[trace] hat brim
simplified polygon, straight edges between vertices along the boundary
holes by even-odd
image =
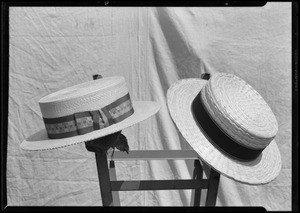
[[[66,146],[77,144],[83,142],[85,142],[111,134],[122,130],[146,119],[150,117],[159,111],[160,106],[157,102],[147,101],[132,101],[134,112],[131,116],[118,123],[112,125],[105,128],[88,133],[81,135],[71,137],[67,138],[57,139],[50,139],[48,138],[46,130],[44,129],[41,130],[27,138],[21,143],[20,147],[24,150],[46,150],[65,147]]]
[[[214,146],[210,141],[209,137],[206,137],[205,134],[199,126],[192,113],[191,106],[194,99],[198,94],[202,88],[207,82],[207,80],[197,79],[182,79],[173,84],[169,89],[167,95],[168,106],[172,118],[179,130],[186,140],[197,153],[202,160],[218,172],[227,177],[242,183],[251,184],[265,184],[275,179],[278,175],[281,169],[281,161],[280,152],[274,139],[255,160],[249,161],[240,161],[229,156]]]

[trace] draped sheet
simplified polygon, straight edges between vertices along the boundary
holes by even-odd
[[[119,7],[11,7],[9,19],[10,26],[9,49],[9,105],[7,179],[8,206],[102,206],[94,153],[87,152],[83,143],[59,149],[43,151],[22,151],[19,146],[22,140],[44,127],[38,102],[43,96],[60,89],[90,80],[95,73],[105,76],[121,75],[125,77],[132,100],[150,100],[159,102],[162,108],[155,116],[122,131],[127,138],[131,150],[148,150],[191,149],[172,121],[166,103],[166,93],[171,84],[180,79],[187,78],[199,78],[202,73],[226,72],[237,75],[245,80],[259,92],[271,107],[278,120],[279,130],[276,140],[280,150],[283,164],[280,174],[274,181],[266,185],[252,186],[239,183],[221,175],[216,206],[262,206],[269,210],[291,210],[291,3],[268,3],[262,7],[239,7],[233,8],[211,7],[173,8]],[[192,162],[179,160],[155,161],[132,161],[116,162],[118,180],[133,180],[185,178],[192,178]],[[122,206],[189,206],[191,202],[191,190],[171,190],[167,191],[139,191],[119,192]],[[202,197],[201,204],[205,203]]]

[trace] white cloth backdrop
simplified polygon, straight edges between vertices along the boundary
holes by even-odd
[[[22,140],[42,128],[43,123],[38,103],[39,99],[50,93],[71,85],[91,80],[93,74],[101,74],[105,76],[121,75],[125,77],[132,99],[137,100],[155,100],[161,104],[161,109],[157,115],[123,131],[128,138],[130,150],[157,149],[191,149],[172,121],[166,105],[166,93],[171,84],[182,78],[198,78],[203,73],[225,72],[236,74],[251,84],[265,99],[270,105],[278,120],[279,130],[276,140],[282,156],[283,166],[279,177],[269,184],[260,186],[243,185],[221,175],[217,206],[262,206],[269,210],[291,210],[291,3],[269,3],[263,7],[214,8],[210,7],[177,8],[79,7],[10,7],[9,116],[8,139],[7,180],[8,205],[23,206],[102,206],[94,154],[87,151],[83,144],[47,151],[22,151],[19,146]],[[122,180],[190,178],[192,173],[189,162],[178,161],[136,161],[116,162],[117,178]],[[175,191],[150,191],[120,192],[121,205],[133,206],[189,206],[191,201],[191,190]]]

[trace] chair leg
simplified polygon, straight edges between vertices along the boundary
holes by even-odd
[[[193,179],[203,179],[203,169],[201,165],[199,160],[197,158],[195,161],[194,159],[194,164]],[[193,206],[200,206],[201,190],[202,189],[196,189],[192,191],[192,197],[191,201]]]
[[[114,160],[110,160],[109,169],[110,180],[113,181],[117,180],[116,173],[115,164]],[[113,198],[113,202],[114,206],[120,206],[120,202],[119,193],[118,191],[113,191],[112,194]]]
[[[105,151],[98,151],[100,152],[95,152],[96,161],[98,173],[98,176],[100,185],[100,189],[102,200],[103,206],[113,206],[113,199],[110,181],[108,166],[107,161],[107,156]]]
[[[219,185],[220,174],[217,172],[212,168],[210,169],[209,182],[208,189],[207,191],[206,202],[205,206],[215,206],[216,202],[218,189]]]

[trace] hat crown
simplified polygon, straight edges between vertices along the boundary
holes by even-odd
[[[254,90],[251,86],[241,79],[233,74],[222,73],[218,73],[212,76],[201,92],[201,96],[207,109],[208,109],[209,114],[213,115],[214,120],[221,128],[225,132],[239,143],[247,147],[255,149],[261,149],[266,147],[274,138],[278,130],[278,126],[277,121],[271,109],[258,92]]]
[[[39,100],[40,109],[44,118],[55,118],[70,115],[74,113],[86,111],[96,110],[101,108],[113,102],[128,93],[124,77],[120,76],[114,76],[90,81],[86,82],[70,87],[63,89],[48,95]]]

